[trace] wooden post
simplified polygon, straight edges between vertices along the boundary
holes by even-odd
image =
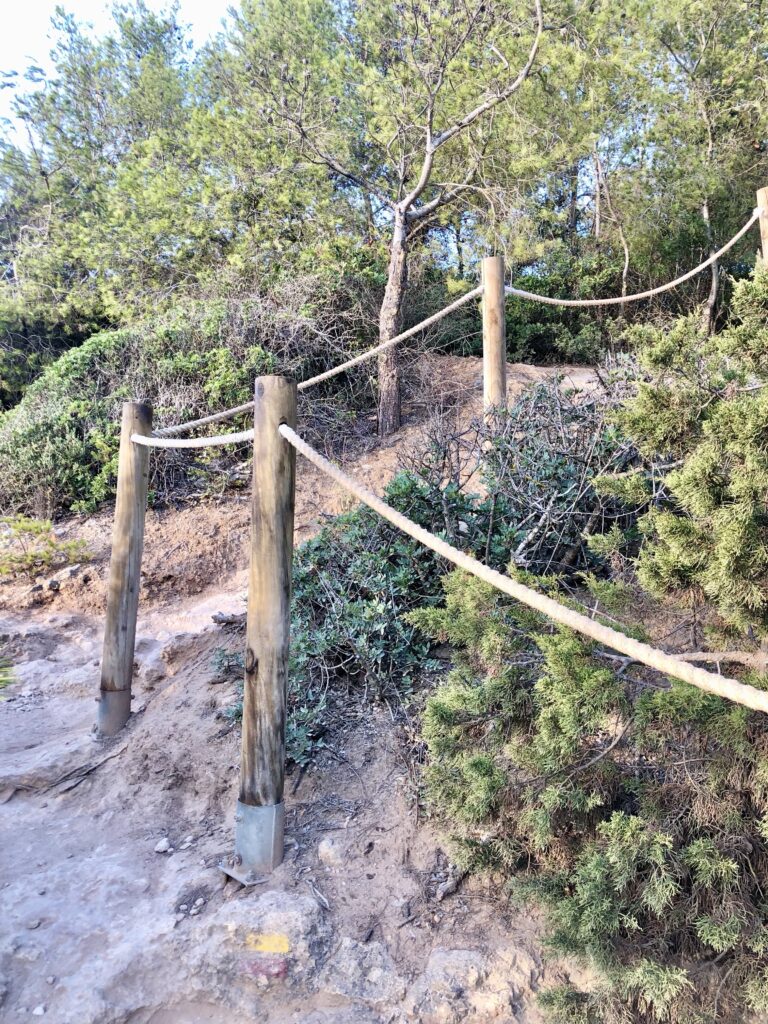
[[[758,222],[760,229],[763,264],[768,267],[768,187],[763,187],[757,191],[757,206],[760,211],[760,217]]]
[[[280,376],[263,376],[255,381],[251,548],[248,590],[240,789],[236,815],[235,864],[228,872],[241,881],[276,868],[283,860],[285,732],[289,641],[295,481],[295,449],[279,435],[278,427],[284,423],[295,429],[297,392],[295,383]]]
[[[483,335],[483,371],[484,411],[487,417],[493,409],[506,405],[506,341],[504,275],[504,261],[502,256],[493,256],[482,259],[483,296],[482,301]]]
[[[101,735],[112,736],[121,730],[129,718],[143,542],[149,471],[149,449],[130,442],[131,434],[150,434],[152,430],[152,408],[136,401],[123,404],[117,480],[117,493],[110,564],[97,729]]]

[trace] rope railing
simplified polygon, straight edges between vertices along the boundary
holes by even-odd
[[[152,408],[139,402],[124,403],[118,461],[117,494],[110,561],[97,731],[100,736],[115,736],[130,719],[142,551],[148,492],[150,447],[190,449],[250,442],[253,447],[250,563],[246,623],[240,785],[236,816],[235,855],[222,869],[247,884],[278,865],[283,858],[286,692],[289,652],[291,570],[294,540],[295,456],[297,451],[387,521],[440,556],[552,620],[657,671],[757,711],[768,713],[768,692],[702,668],[632,638],[493,569],[414,523],[319,454],[296,433],[297,393],[332,378],[418,333],[482,294],[483,331],[483,409],[490,419],[507,401],[503,258],[496,256],[483,259],[482,284],[414,327],[298,385],[279,375],[264,376],[255,381],[254,401],[152,433]],[[602,300],[561,300],[509,288],[506,293],[554,305],[593,306],[615,304],[650,297],[685,282],[728,251],[760,216],[763,261],[768,262],[768,190],[757,192],[758,209],[734,238],[695,269],[664,286],[635,295]],[[172,435],[253,410],[253,427],[247,430],[199,438],[177,438]]]
[[[505,286],[505,294],[544,304],[565,307],[598,307],[612,305],[620,305],[653,297],[673,289],[693,278],[728,252],[748,231],[761,215],[760,209],[756,207],[750,218],[740,230],[724,245],[696,267],[670,282],[652,289],[629,295],[599,299],[562,299],[538,294],[509,286]]]
[[[319,383],[330,379],[382,353],[433,325],[482,294],[483,290],[482,284],[431,316],[392,338],[352,358],[297,385],[298,391],[303,391]],[[239,406],[190,421],[161,429],[154,432],[154,437],[168,437],[196,427],[224,420],[253,409],[255,403],[251,401]],[[199,447],[191,445],[153,445],[157,447]],[[209,443],[221,444],[226,443],[218,436]],[[147,443],[146,440],[138,443]]]
[[[551,619],[625,655],[629,658],[705,691],[768,714],[768,693],[734,679],[709,672],[625,635],[534,590],[487,566],[421,527],[393,508],[363,485],[335,466],[302,439],[292,428],[284,424],[278,428],[281,436],[314,465],[397,528],[444,558],[511,597],[542,613]]]
[[[240,432],[196,438],[183,438],[165,437],[154,434],[149,435],[135,434],[131,435],[131,441],[145,447],[167,449],[193,449],[252,441],[254,437],[254,428]]]
[[[673,289],[694,277],[719,259],[735,245],[761,216],[761,208],[753,209],[751,217],[731,239],[698,266],[666,284],[638,293],[601,299],[562,299],[518,289],[510,285],[504,288],[505,294],[544,304],[565,307],[597,307],[622,304],[649,298]],[[332,378],[386,351],[431,326],[469,302],[483,295],[484,288],[482,284],[418,324],[348,360],[297,385],[299,393]],[[250,401],[238,406],[179,424],[166,427],[153,432],[152,439],[170,437],[194,428],[225,420],[254,409],[254,402]],[[148,447],[167,448],[197,448],[209,445],[220,445],[248,440],[245,434],[217,435],[184,443],[165,444],[155,443],[145,437],[133,440]]]

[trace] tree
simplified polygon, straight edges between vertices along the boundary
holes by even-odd
[[[386,225],[389,237],[387,278],[379,321],[379,339],[386,342],[401,330],[408,275],[408,258],[414,241],[444,209],[473,188],[495,132],[495,112],[518,92],[533,68],[544,28],[541,0],[535,0],[534,19],[502,0],[477,0],[469,5],[458,0],[419,0],[383,5],[367,0],[350,9],[327,0],[305,0],[288,8],[275,0],[245,0],[232,41],[243,62],[239,84],[247,107],[306,162],[325,167],[340,190],[351,193],[351,201],[371,206],[373,223]],[[400,425],[400,376],[397,350],[393,347],[379,357],[379,432],[384,437]]]
[[[52,52],[54,71],[36,90],[16,97],[16,114],[26,138],[21,147],[6,147],[1,201],[4,216],[3,261],[13,269],[5,275],[3,301],[21,301],[26,310],[64,334],[79,339],[108,320],[135,314],[137,294],[162,293],[188,274],[185,256],[191,243],[182,233],[194,218],[179,216],[179,194],[186,186],[177,180],[188,148],[189,81],[188,44],[172,10],[166,15],[155,15],[140,0],[132,7],[114,7],[115,31],[101,39],[92,39],[73,17],[59,9],[52,23],[58,38]],[[26,197],[23,220],[8,217],[19,207],[19,196]]]

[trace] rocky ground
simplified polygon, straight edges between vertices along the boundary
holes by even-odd
[[[510,911],[491,880],[459,880],[443,842],[418,805],[416,728],[386,707],[351,706],[311,770],[288,778],[286,862],[269,877],[247,890],[227,881],[218,864],[231,851],[239,760],[239,730],[224,713],[236,694],[212,667],[213,655],[228,639],[211,621],[212,612],[243,609],[247,504],[232,499],[149,516],[136,663],[134,715],[122,735],[107,741],[93,738],[110,514],[66,523],[64,535],[85,537],[95,555],[92,562],[48,579],[0,588],[0,654],[12,662],[13,680],[0,703],[0,921],[0,1019],[13,1021],[35,1016],[62,1024],[263,1022],[267,1024],[364,1024],[403,1021],[437,1024],[537,1021],[536,992],[565,978],[568,967],[543,961],[535,917]],[[305,465],[299,467],[297,541],[311,534],[321,513],[338,511],[347,500]],[[398,453],[420,427],[416,416],[396,444],[355,453],[349,468],[379,490],[396,469]],[[460,380],[467,416],[478,408],[479,360],[444,365],[445,379]],[[509,368],[514,387],[538,372],[531,368]]]

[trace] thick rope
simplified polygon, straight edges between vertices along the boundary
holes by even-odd
[[[749,220],[733,238],[694,269],[666,284],[646,291],[625,296],[600,299],[587,299],[581,300],[556,298],[526,291],[509,286],[505,287],[505,294],[549,305],[571,307],[595,307],[620,304],[646,299],[670,290],[687,281],[715,262],[739,241],[760,216],[760,209],[756,207]]]
[[[413,327],[367,351],[329,370],[298,384],[298,390],[302,391],[318,383],[332,378],[338,374],[375,356],[425,329],[474,299],[482,295],[484,286],[480,285],[457,300]]]
[[[329,370],[298,384],[298,390],[303,391],[316,384],[329,379],[383,352],[429,327],[472,300],[482,295],[483,287],[479,286],[438,312],[400,334]],[[238,414],[250,411],[255,403],[251,401],[237,407],[184,423],[163,428],[153,433],[152,437],[167,437],[202,425],[227,419]],[[158,447],[183,447],[167,445]],[[186,445],[185,447],[197,447],[194,445]],[[227,443],[218,441],[215,443]]]
[[[708,672],[625,635],[581,614],[485,565],[420,527],[328,461],[285,424],[279,427],[280,435],[312,463],[388,521],[408,535],[458,566],[524,604],[537,610],[553,620],[654,669],[716,695],[768,714],[768,693],[733,679]]]
[[[228,419],[238,414],[246,412],[253,409],[254,403],[252,399],[251,401],[240,406],[229,409],[194,420],[160,429],[152,434],[153,437],[165,437],[177,434],[199,426]]]
[[[504,289],[506,294],[550,305],[572,307],[592,307],[621,304],[652,297],[672,289],[690,279],[715,262],[739,241],[762,214],[757,207],[749,220],[732,239],[697,267],[669,283],[647,291],[626,296],[584,300],[562,299],[545,296],[508,286]],[[298,390],[302,391],[321,382],[329,379],[383,352],[434,324],[483,293],[481,285],[408,330],[327,371],[298,384]],[[168,437],[205,424],[221,421],[251,410],[255,404],[251,401],[238,406],[194,420],[160,429],[152,434],[152,438]],[[217,437],[200,444],[151,445],[145,435],[144,440],[137,442],[154,447],[203,447],[209,444],[225,444],[230,442]],[[232,435],[235,440],[246,439],[238,435]]]
[[[158,437],[154,435],[147,435],[135,434],[131,435],[131,441],[137,444],[153,448],[176,449],[191,449],[253,441],[254,435],[254,428],[242,432],[198,438],[184,439]]]

